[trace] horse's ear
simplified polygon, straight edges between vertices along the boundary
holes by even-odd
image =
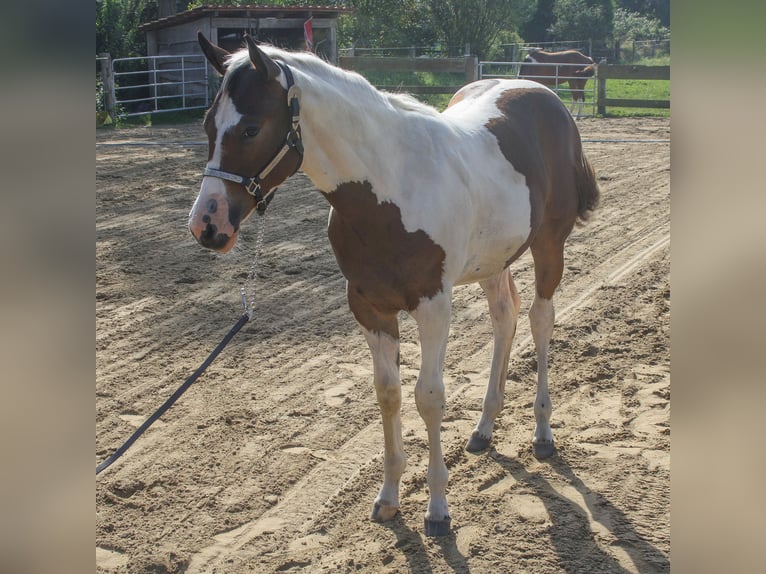
[[[245,34],[245,40],[248,48],[250,59],[253,65],[258,72],[264,75],[266,80],[271,80],[277,78],[280,73],[280,68],[271,58],[260,49],[250,35]]]
[[[224,75],[226,71],[225,59],[229,57],[230,53],[220,47],[213,44],[200,32],[198,32],[198,41],[206,58],[220,75]]]

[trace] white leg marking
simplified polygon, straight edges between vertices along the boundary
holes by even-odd
[[[510,271],[507,267],[498,275],[486,281],[480,283],[487,297],[494,335],[494,345],[490,376],[483,404],[482,414],[474,432],[482,438],[487,440],[491,439],[495,420],[502,409],[504,400],[504,391],[508,368],[509,356],[516,328],[520,302]]]
[[[445,391],[443,381],[443,370],[451,316],[451,288],[429,300],[422,300],[418,308],[411,313],[417,322],[422,353],[421,368],[415,390],[415,397],[418,411],[426,425],[429,443],[429,460],[427,478],[430,493],[430,497],[425,518],[429,521],[441,522],[449,518],[446,491],[448,472],[443,456],[440,439],[440,428],[446,404]]]
[[[362,329],[372,354],[376,394],[382,417],[384,437],[384,478],[382,487],[375,501],[372,518],[379,521],[390,520],[399,510],[399,482],[406,465],[406,457],[404,452],[401,428],[400,408],[401,404],[401,389],[398,360],[399,356],[399,340],[385,333],[379,332],[375,333]]]
[[[537,392],[534,407],[536,426],[533,443],[553,441],[553,435],[549,423],[552,411],[552,407],[548,389],[548,380],[547,357],[550,340],[552,336],[554,323],[554,308],[551,300],[542,298],[537,293],[530,309],[529,314],[532,334],[536,349],[538,365],[538,377]]]

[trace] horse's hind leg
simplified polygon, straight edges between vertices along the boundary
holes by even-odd
[[[399,370],[399,343],[397,314],[382,315],[363,299],[349,285],[348,290],[349,305],[360,325],[373,357],[374,385],[383,423],[384,445],[384,473],[383,484],[374,503],[370,519],[377,521],[385,521],[394,517],[399,509],[399,489],[400,479],[406,465],[406,457],[404,452],[401,428],[400,408],[401,404],[401,388]]]
[[[480,283],[487,297],[494,336],[494,344],[491,370],[480,419],[465,448],[470,452],[481,452],[489,446],[492,437],[494,422],[503,407],[505,385],[512,342],[515,334],[520,304],[520,300],[509,268],[505,268],[500,274]]]
[[[563,246],[566,238],[572,229],[573,223],[545,222],[531,246],[531,250],[534,260],[536,289],[535,298],[529,312],[531,330],[537,353],[538,371],[537,392],[534,404],[536,427],[533,440],[533,453],[536,458],[541,459],[551,456],[555,451],[553,435],[550,425],[552,406],[548,388],[548,351],[554,325],[554,309],[552,299],[555,289],[559,285],[563,272]]]

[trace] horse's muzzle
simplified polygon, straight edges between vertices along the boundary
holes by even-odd
[[[205,178],[201,191],[189,215],[188,227],[195,239],[204,247],[220,252],[225,253],[231,250],[237,240],[239,225],[239,216],[234,217],[239,211],[231,209],[224,189],[216,190],[215,180],[211,191],[209,178]]]
[[[190,231],[195,238],[203,247],[220,252],[225,253],[231,250],[236,242],[238,233],[235,231],[233,235],[225,233],[218,232],[216,225],[208,222],[206,226],[203,230],[196,229],[190,225]]]

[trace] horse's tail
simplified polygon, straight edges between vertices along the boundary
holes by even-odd
[[[579,69],[572,71],[572,75],[576,77],[592,77],[595,72],[595,64],[591,64],[584,68]]]
[[[579,164],[576,168],[576,187],[578,195],[578,224],[583,224],[588,221],[593,211],[598,207],[600,199],[600,191],[594,169],[584,153],[581,153],[581,160]]]

